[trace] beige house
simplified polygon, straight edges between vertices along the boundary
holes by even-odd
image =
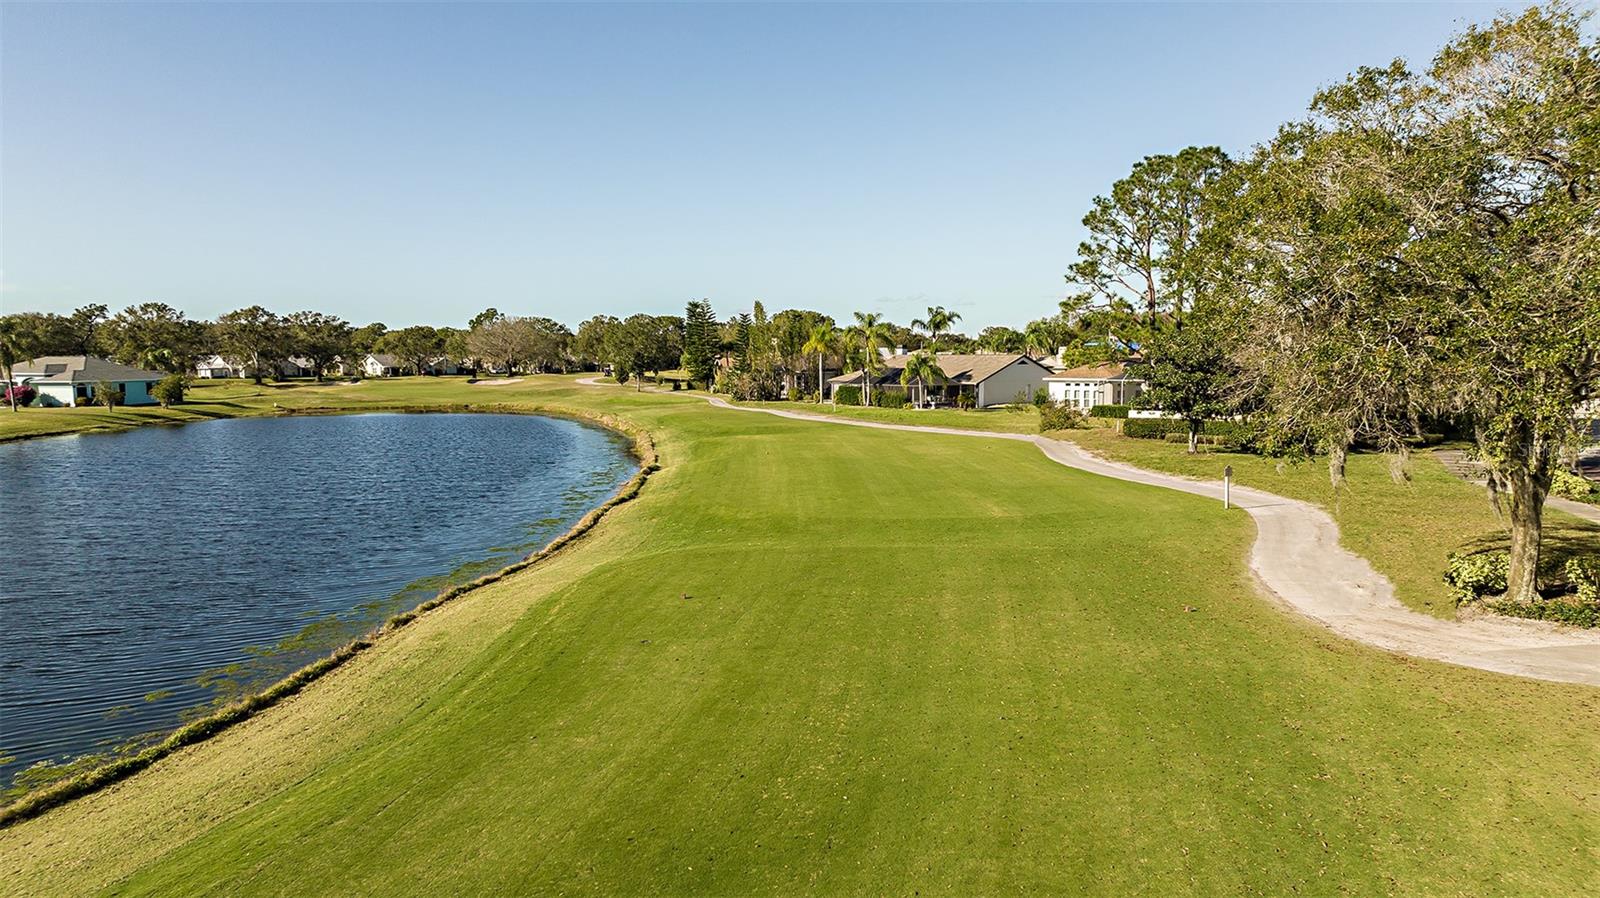
[[[1130,405],[1145,386],[1143,381],[1130,375],[1121,363],[1103,363],[1060,370],[1045,377],[1044,381],[1052,400],[1070,407],[1086,410],[1098,405]]]
[[[946,378],[945,384],[912,385],[910,391],[913,401],[919,403],[954,404],[959,393],[969,394],[978,408],[1009,404],[1020,393],[1030,397],[1044,385],[1049,369],[1025,354],[966,354],[938,353],[936,359]],[[908,390],[900,378],[911,355],[902,353],[884,357],[871,380],[871,391],[903,392]],[[829,397],[833,399],[839,387],[862,386],[866,379],[860,369],[827,380]]]

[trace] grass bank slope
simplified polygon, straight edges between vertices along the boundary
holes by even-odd
[[[277,708],[109,789],[0,832],[0,889],[7,893],[157,895],[811,893],[1583,894],[1600,875],[1600,692],[1420,662],[1365,650],[1279,611],[1256,593],[1245,566],[1250,524],[1197,498],[1063,470],[1028,445],[848,428],[728,412],[694,400],[538,379],[485,389],[448,381],[376,383],[324,392],[306,403],[375,406],[475,402],[594,407],[652,430],[664,469],[579,545],[538,566],[437,610]]]

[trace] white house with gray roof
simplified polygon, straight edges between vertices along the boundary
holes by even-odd
[[[123,393],[122,405],[145,405],[156,404],[150,392],[164,374],[134,367],[91,356],[47,356],[14,365],[12,384],[28,384],[38,391],[37,404],[44,406],[69,407],[95,404],[97,384],[108,382]]]
[[[1044,385],[1044,378],[1051,373],[1049,369],[1025,354],[970,354],[938,353],[935,358],[945,377],[945,384],[917,384],[912,398],[921,402],[925,396],[941,403],[952,403],[960,393],[967,393],[979,408],[1009,404],[1020,394],[1031,398]],[[872,378],[872,390],[901,391],[906,389],[900,379],[911,356],[907,354],[891,354],[882,359]],[[840,387],[860,387],[865,379],[862,371],[857,370],[828,380],[829,394],[832,398]]]

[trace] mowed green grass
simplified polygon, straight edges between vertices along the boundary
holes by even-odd
[[[1484,489],[1451,474],[1428,452],[1416,453],[1403,462],[1387,455],[1363,453],[1350,456],[1345,485],[1336,491],[1332,486],[1324,458],[1299,463],[1241,453],[1204,452],[1190,456],[1182,444],[1127,438],[1108,428],[1088,428],[1059,435],[1101,455],[1142,467],[1203,479],[1220,480],[1225,466],[1232,466],[1236,483],[1317,504],[1328,510],[1339,526],[1344,545],[1369,560],[1395,584],[1397,598],[1415,610],[1448,619],[1457,615],[1443,578],[1449,553],[1508,548],[1506,522],[1497,516]],[[1543,573],[1560,578],[1563,560],[1575,554],[1600,555],[1600,526],[1552,508],[1545,512]]]
[[[1025,444],[830,426],[707,407],[694,398],[579,387],[553,378],[493,389],[440,380],[373,383],[331,392],[339,401],[375,406],[480,401],[591,408],[627,417],[656,433],[664,469],[571,551],[435,611],[285,704],[123,783],[0,833],[0,890],[26,894],[999,894],[1585,894],[1600,877],[1600,690],[1517,679],[1387,655],[1341,641],[1260,597],[1244,565],[1251,524],[1205,500],[1067,471]]]

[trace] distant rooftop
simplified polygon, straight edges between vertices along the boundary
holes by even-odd
[[[163,379],[165,374],[121,364],[99,357],[81,356],[46,356],[19,363],[13,367],[13,377],[18,378],[28,378],[36,382],[47,383],[94,383],[100,381],[146,381]]]

